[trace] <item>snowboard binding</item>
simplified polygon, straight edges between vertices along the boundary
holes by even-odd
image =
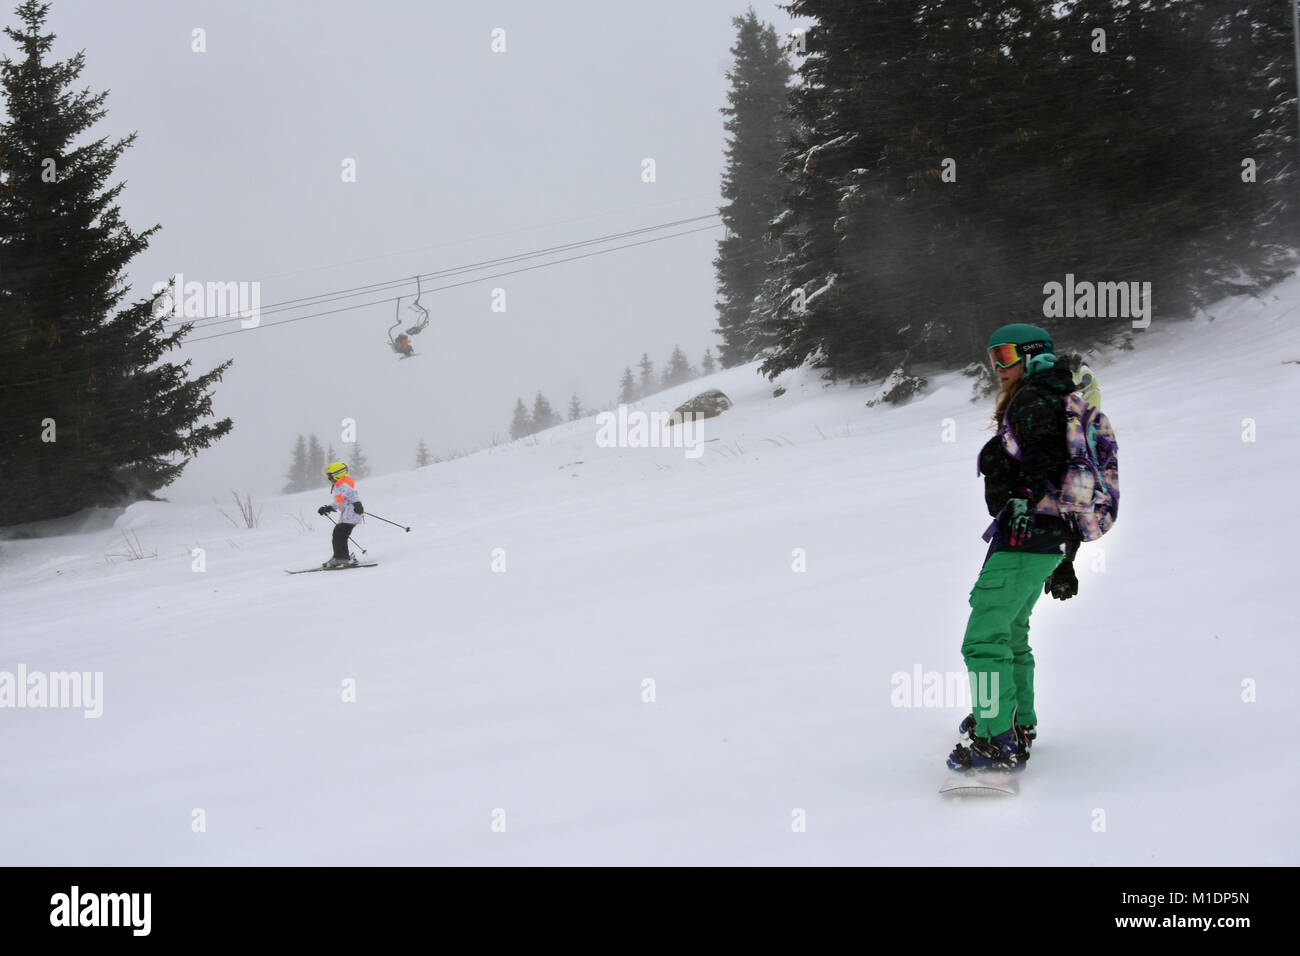
[[[1019,738],[1020,750],[1024,756],[1024,760],[1028,760],[1028,754],[1037,735],[1036,730],[1036,724],[1026,725],[1015,723],[1014,727]],[[972,741],[976,739],[975,730],[976,723],[972,713],[960,722],[958,732]]]
[[[970,739],[970,748],[958,743],[947,761],[949,769],[959,772],[994,770],[1009,771],[1022,769],[1028,758],[1028,754],[1020,755],[1017,735],[1013,728],[991,739],[976,736]]]

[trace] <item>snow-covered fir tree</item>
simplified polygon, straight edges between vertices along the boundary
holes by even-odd
[[[174,481],[199,452],[232,431],[231,418],[211,422],[213,388],[232,363],[225,361],[191,379],[188,358],[180,365],[164,359],[181,346],[193,325],[173,322],[175,302],[166,294],[128,300],[127,268],[147,247],[158,225],[136,233],[124,223],[117,201],[125,182],[112,183],[118,161],[136,135],[114,140],[108,131],[89,132],[107,113],[107,93],[92,93],[79,79],[86,63],[82,53],[62,62],[49,58],[56,38],[44,30],[49,4],[25,0],[15,9],[20,25],[3,30],[17,48],[17,57],[0,60],[0,307],[0,404],[3,408],[0,464],[9,503],[4,514],[28,521],[64,515],[91,506],[118,506],[153,495]]]
[[[731,85],[722,112],[727,118],[724,127],[728,134],[721,196],[727,201],[719,211],[728,232],[718,243],[716,268],[719,352],[724,368],[752,360],[769,340],[761,302],[766,266],[776,250],[768,236],[769,222],[780,212],[786,183],[778,171],[791,130],[788,91],[792,70],[781,40],[773,27],[760,21],[751,7],[745,16],[732,19],[738,35],[731,52],[734,61],[727,75]]]

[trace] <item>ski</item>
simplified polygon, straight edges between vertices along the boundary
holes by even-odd
[[[359,563],[351,564],[336,568],[327,568],[319,567],[297,570],[290,570],[286,569],[286,573],[292,574],[309,573],[320,571],[328,571],[345,570],[354,568],[371,567],[377,566],[377,562],[369,562],[367,563]]]

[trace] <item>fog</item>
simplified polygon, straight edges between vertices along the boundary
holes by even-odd
[[[705,348],[716,347],[712,256],[723,229],[713,218],[630,241],[707,228],[687,235],[423,294],[430,325],[412,340],[417,356],[401,360],[387,342],[399,294],[403,329],[415,323],[413,276],[717,212],[724,156],[723,106],[740,2],[554,3],[240,2],[54,0],[47,26],[59,61],[85,50],[86,67],[75,87],[109,91],[106,116],[87,135],[138,138],[118,164],[123,218],[134,230],[163,226],[129,270],[134,300],[177,273],[188,283],[246,283],[260,295],[259,324],[204,318],[172,361],[192,359],[192,375],[235,360],[215,394],[215,413],[235,419],[234,432],[198,457],[163,495],[173,501],[227,500],[231,489],[267,496],[281,489],[295,436],[314,433],[346,459],[342,422],[350,418],[373,473],[410,469],[421,438],[435,456],[506,440],[514,401],[542,391],[561,415],[574,392],[590,410],[613,407],[622,370],[648,352],[658,371],[677,344],[697,367]],[[402,285],[294,311],[275,311],[276,303],[402,280]],[[774,3],[755,3],[756,14],[785,34],[795,25]],[[423,284],[426,289],[538,264],[534,260]],[[646,159],[653,160],[654,182],[645,182]]]

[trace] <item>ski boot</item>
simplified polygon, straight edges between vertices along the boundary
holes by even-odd
[[[322,569],[329,570],[348,567],[357,563],[353,558],[340,559],[333,557],[322,565]]]
[[[1000,770],[1009,771],[1021,769],[1029,757],[1027,753],[1021,754],[1019,734],[1014,726],[991,740],[971,734],[969,748],[958,743],[947,759],[947,768],[959,772],[978,770]]]

